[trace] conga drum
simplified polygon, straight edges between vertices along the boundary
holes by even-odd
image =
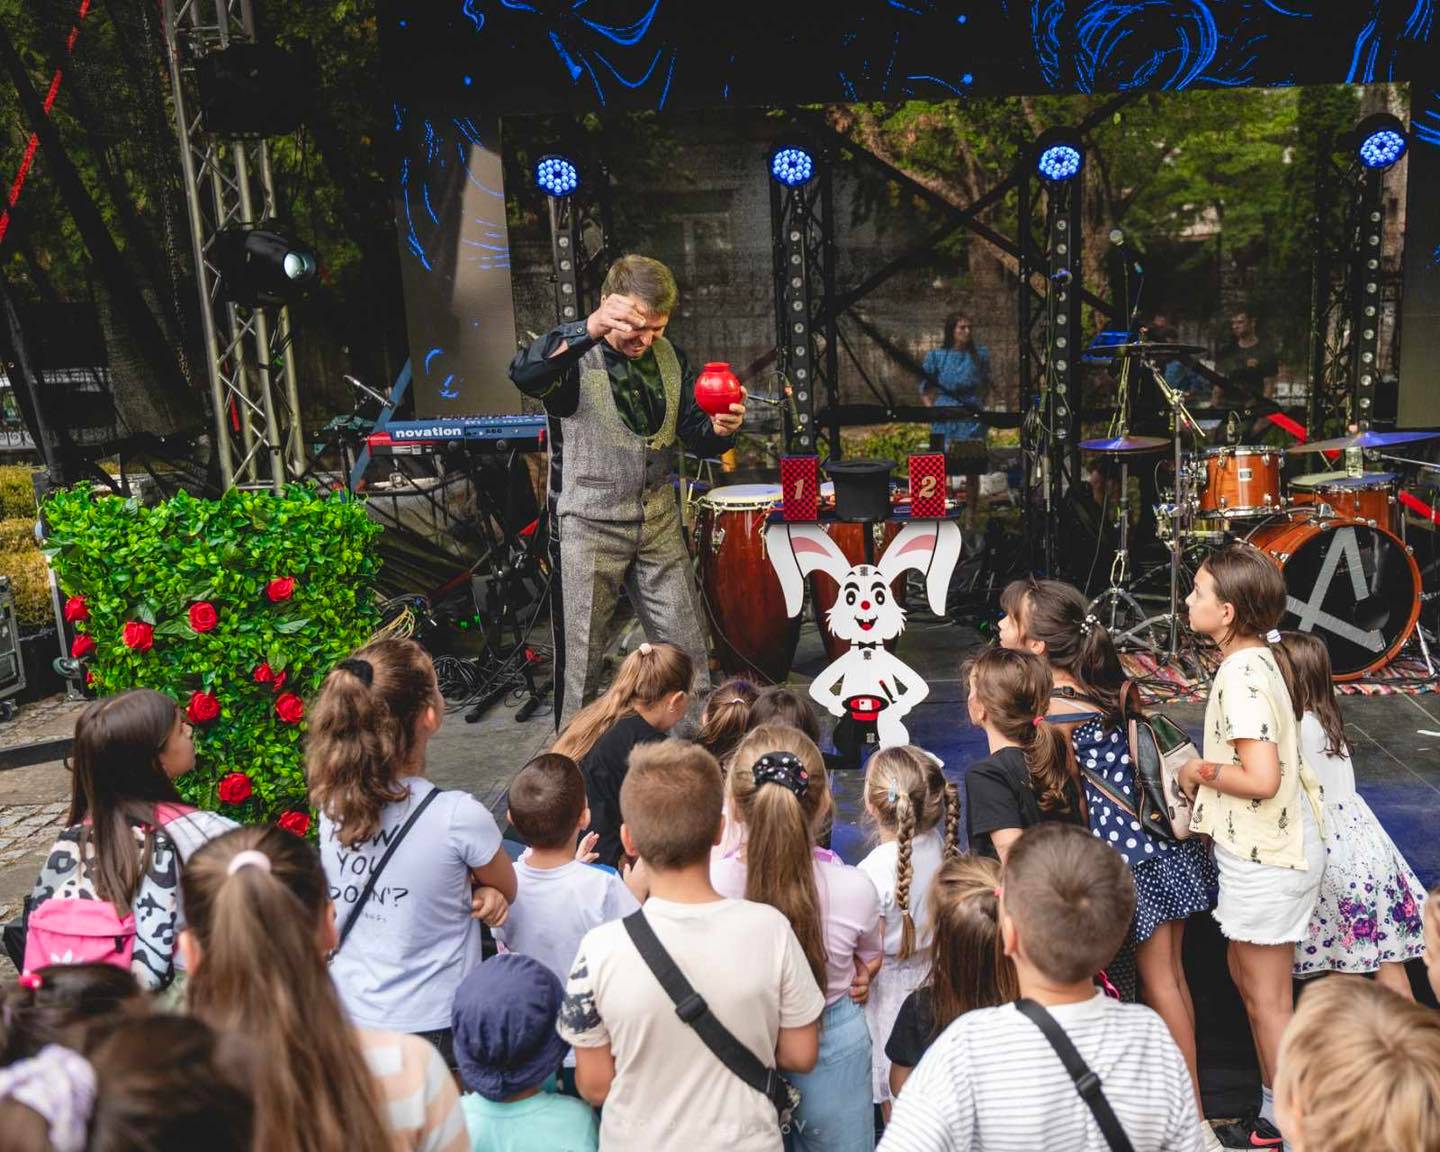
[[[749,484],[715,487],[698,499],[695,538],[698,555],[701,592],[718,662],[726,674],[777,683],[783,682],[790,670],[798,640],[801,617],[788,618],[782,589],[768,558],[763,538],[768,516],[781,503],[780,485]]]
[[[894,520],[861,523],[834,521],[821,523],[823,528],[852,564],[875,563],[901,528],[901,522]],[[810,591],[816,624],[830,660],[834,661],[850,649],[849,643],[832,635],[826,621],[829,610],[835,603],[839,593],[838,584],[827,574],[817,571],[810,575]],[[905,607],[905,582],[902,577],[892,589],[898,604]],[[872,549],[867,560],[866,533],[870,535]],[[894,650],[898,638],[886,641],[887,650]]]

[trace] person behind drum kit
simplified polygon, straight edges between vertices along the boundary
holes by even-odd
[[[946,456],[955,458],[964,477],[966,494],[965,523],[973,527],[980,496],[980,475],[987,463],[985,425],[976,417],[984,410],[991,387],[989,350],[974,343],[972,322],[967,314],[958,312],[946,317],[942,348],[928,351],[923,361],[919,390],[922,403],[928,407],[960,409],[963,416],[932,424],[932,432],[944,437]]]
[[[709,691],[708,660],[699,602],[671,482],[677,440],[684,450],[715,457],[730,449],[745,416],[745,403],[731,404],[729,412],[708,417],[694,401],[694,375],[683,354],[663,336],[679,298],[674,276],[664,264],[644,256],[625,255],[611,265],[602,286],[600,306],[585,319],[555,327],[517,354],[508,373],[521,392],[541,400],[559,427],[559,468],[552,466],[550,479],[560,545],[561,597],[553,612],[557,651],[563,658],[563,703],[556,716],[574,716],[598,691],[607,632],[623,583],[648,638],[674,641],[689,654],[697,672],[696,693]]]
[[[1231,340],[1220,349],[1216,361],[1216,370],[1228,380],[1228,385],[1215,384],[1212,393],[1212,405],[1218,408],[1251,408],[1258,401],[1272,396],[1279,367],[1278,353],[1273,343],[1259,335],[1254,316],[1245,306],[1235,310],[1230,317]]]
[[[1236,541],[1216,550],[1201,564],[1186,602],[1191,630],[1217,643],[1222,659],[1214,675],[1204,720],[1203,757],[1182,764],[1179,783],[1194,800],[1191,831],[1212,837],[1219,876],[1218,899],[1213,915],[1227,941],[1230,973],[1245,1006],[1257,1052],[1262,1088],[1262,1106],[1251,1137],[1252,1147],[1280,1147],[1271,1092],[1281,1037],[1293,1013],[1292,967],[1296,943],[1305,939],[1325,868],[1320,783],[1304,758],[1290,693],[1271,646],[1281,641],[1277,626],[1286,609],[1287,592],[1280,570],[1258,547]]]

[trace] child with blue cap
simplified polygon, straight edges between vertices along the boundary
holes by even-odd
[[[562,983],[544,964],[528,956],[508,952],[494,957],[473,969],[458,987],[451,1014],[456,1061],[465,1090],[461,1100],[473,1152],[596,1152],[599,1128],[594,1111],[582,1101],[544,1091],[545,1083],[558,1071],[569,1046],[556,1032],[556,1019],[563,995]]]

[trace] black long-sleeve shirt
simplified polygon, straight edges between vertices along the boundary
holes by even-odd
[[[509,368],[510,379],[524,393],[542,401],[548,414],[560,418],[573,415],[578,406],[580,377],[579,360],[598,342],[589,337],[584,320],[557,326],[516,354]],[[640,435],[653,435],[664,419],[664,394],[653,350],[633,362],[601,340],[600,345],[617,410],[628,428]],[[687,450],[705,456],[719,455],[733,447],[735,438],[716,436],[709,417],[694,400],[694,375],[682,350],[672,344],[681,370],[681,394],[676,426],[677,437]],[[551,355],[563,341],[567,349],[558,355]]]

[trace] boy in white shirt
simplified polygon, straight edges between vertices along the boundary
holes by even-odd
[[[722,779],[714,757],[696,745],[673,740],[636,747],[621,792],[621,839],[627,853],[638,856],[649,870],[650,894],[642,914],[662,946],[720,1023],[767,1066],[794,1073],[812,1070],[818,1057],[818,1020],[826,1004],[799,943],[784,916],[771,906],[721,897],[710,884],[710,851],[721,835]],[[580,946],[559,1015],[558,1033],[575,1048],[577,1086],[584,1100],[602,1109],[601,1147],[618,1150],[724,1148],[728,1152],[779,1152],[782,1146],[778,1115],[772,1101],[724,1066],[683,1019],[621,924],[615,921],[589,931]]]
[[[1128,929],[1135,903],[1134,883],[1123,857],[1078,827],[1050,822],[1027,829],[1009,851],[1000,892],[1000,923],[1005,952],[1015,963],[1022,1000],[1039,1004],[1058,1024],[1088,1066],[1136,1152],[1198,1152],[1204,1145],[1187,1068],[1162,1019],[1148,1007],[1108,999],[1095,986],[1091,977],[1113,958]],[[956,1020],[928,1050],[897,1099],[881,1152],[1030,1152],[1034,1149],[1064,1149],[1068,1152],[1107,1152],[1109,1146],[1091,1109],[1040,1027],[1012,1004],[968,1012]]]

